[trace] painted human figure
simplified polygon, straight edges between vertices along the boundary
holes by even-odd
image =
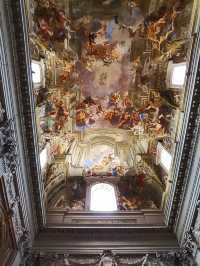
[[[68,116],[68,112],[65,110],[64,105],[62,101],[60,101],[57,105],[57,110],[56,117],[55,121],[56,119],[56,130],[62,129],[64,126],[65,121],[66,121]]]
[[[101,104],[99,104],[98,106],[97,104],[96,113],[98,115],[100,114],[104,112],[103,111]]]
[[[119,123],[118,127],[121,128],[127,127],[130,126],[130,114],[127,112],[125,112],[122,116]]]
[[[86,113],[82,110],[81,110],[77,112],[76,117],[76,122],[77,126],[85,126],[86,124]]]
[[[109,21],[109,22],[107,26],[106,37],[108,40],[109,41],[111,42],[112,41],[112,37],[115,21],[116,20],[113,20]]]
[[[49,100],[46,101],[45,109],[45,113],[47,114],[52,112],[53,110],[53,103]]]
[[[141,173],[137,175],[137,183],[141,190],[142,188],[143,190],[144,186],[145,181],[144,183],[145,178],[145,174],[143,173]]]
[[[57,13],[57,26],[55,30],[55,39],[58,41],[63,41],[67,40],[67,44],[69,47],[69,40],[71,39],[70,30],[68,23],[71,21],[66,17],[65,12],[64,10],[58,10]]]
[[[45,41],[49,41],[50,39],[53,35],[53,33],[50,28],[48,24],[45,20],[45,19],[42,18],[39,22],[39,33],[42,37],[44,40]]]
[[[89,45],[96,44],[95,38],[96,39],[97,38],[97,34],[94,32],[90,32],[88,37],[89,41]]]
[[[69,49],[70,47],[70,41],[72,37],[71,36],[71,32],[72,32],[69,25],[66,25],[65,29],[66,31],[66,37],[64,43],[65,41],[65,49]]]

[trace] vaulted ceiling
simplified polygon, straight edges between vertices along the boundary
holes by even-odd
[[[63,208],[67,207],[73,210],[83,210],[85,205],[84,191],[88,178],[96,177],[95,182],[103,177],[105,181],[113,183],[117,178],[119,196],[122,206],[126,206],[125,210],[132,210],[140,208],[161,208],[165,202],[170,186],[170,178],[173,167],[172,163],[176,140],[181,120],[181,112],[184,107],[184,93],[185,65],[190,44],[188,37],[193,1],[164,1],[154,0],[150,1],[124,0],[61,0],[57,1],[33,0],[32,16],[30,20],[30,44],[33,62],[33,75],[37,75],[37,64],[39,64],[39,79],[34,81],[34,92],[36,99],[37,123],[41,154],[41,163],[44,176],[47,201],[50,207]],[[75,191],[73,195],[69,193],[70,189]]]

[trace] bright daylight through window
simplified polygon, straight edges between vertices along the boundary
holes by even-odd
[[[172,86],[182,86],[184,85],[186,70],[186,64],[182,63],[184,64],[176,65],[175,65],[173,69],[171,83],[172,81]]]
[[[167,172],[169,172],[171,168],[172,161],[172,157],[170,153],[161,145],[159,146],[160,150],[160,163]]]
[[[113,186],[105,183],[99,183],[97,184],[92,186],[91,189],[91,193],[90,210],[93,211],[116,211],[117,209],[117,203],[116,198],[115,191]]]
[[[47,164],[48,157],[47,148],[45,148],[41,151],[40,155],[40,159],[41,169],[44,169]]]
[[[33,61],[31,65],[32,69],[32,75],[33,83],[38,84],[36,83],[41,83],[42,76],[41,75],[41,67],[39,63],[35,63]]]

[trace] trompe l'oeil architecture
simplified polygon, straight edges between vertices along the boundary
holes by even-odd
[[[8,0],[0,2],[0,56],[1,60],[0,89],[0,265],[97,265],[101,266],[140,265],[160,265],[181,266],[200,265],[200,218],[199,214],[200,174],[199,168],[200,160],[199,118],[200,88],[200,66],[199,62],[200,36],[200,4],[199,0],[153,0],[149,1],[139,0]]]

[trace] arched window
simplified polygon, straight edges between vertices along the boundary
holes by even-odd
[[[116,211],[117,209],[117,203],[114,186],[111,185],[106,183],[100,183],[96,184],[91,187],[90,202],[90,210],[93,211]]]

